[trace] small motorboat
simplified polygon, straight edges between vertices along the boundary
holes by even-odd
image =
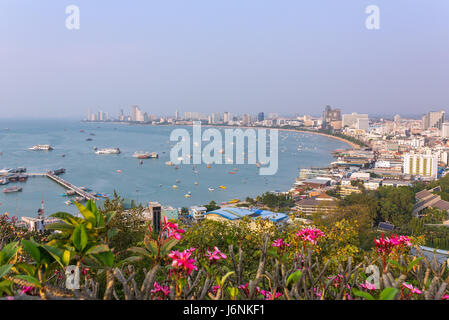
[[[220,189],[225,190],[226,188],[226,186],[219,186]]]
[[[178,186],[177,185],[173,185],[172,188],[174,189],[178,189]]]
[[[194,182],[194,185],[197,186],[198,184],[198,182]]]
[[[189,194],[185,194],[184,197],[186,198],[190,198],[191,196],[191,194],[187,193]]]
[[[12,186],[14,187],[11,187],[3,189],[3,193],[7,193],[20,192],[22,191],[22,187]]]
[[[215,191],[214,190],[214,188],[210,187],[207,189],[211,192]]]

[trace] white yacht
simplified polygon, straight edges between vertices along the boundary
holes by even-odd
[[[38,151],[49,151],[54,149],[49,145],[38,145],[40,144],[36,145],[32,147],[28,148],[29,150]]]
[[[119,148],[107,148],[103,149],[100,149],[96,151],[95,150],[95,154],[119,154],[121,153]]]

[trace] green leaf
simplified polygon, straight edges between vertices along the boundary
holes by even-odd
[[[1,278],[6,275],[8,274],[8,273],[11,269],[13,265],[11,264],[7,264],[0,266],[0,278]]]
[[[408,272],[417,264],[423,259],[425,258],[422,257],[420,257],[410,262],[407,267],[407,272]]]
[[[19,263],[14,265],[14,269],[19,270],[21,270],[25,272],[26,274],[31,275],[35,273],[35,269],[36,270],[34,265],[32,265],[24,263]]]
[[[108,252],[103,252],[93,255],[91,256],[93,256],[103,263],[105,265],[109,267],[112,267],[114,263],[114,256],[112,252],[110,251],[106,251]]]
[[[74,228],[74,226],[64,222],[60,223],[53,223],[46,226],[46,229],[53,230],[58,230],[62,232],[67,232],[69,233],[73,232]]]
[[[292,283],[292,285],[295,285],[299,280],[302,274],[302,271],[298,270],[289,275],[287,279],[286,285],[290,288],[290,283]]]
[[[397,268],[403,272],[405,271],[405,268],[402,266],[396,261],[389,259],[386,261],[391,264],[396,266]]]
[[[364,298],[368,300],[375,300],[373,296],[367,292],[362,291],[355,288],[353,288],[353,292],[355,296],[363,297]]]
[[[142,256],[150,258],[152,257],[146,249],[138,247],[132,247],[127,250],[134,253],[135,253]]]
[[[157,247],[157,242],[149,237],[150,236],[145,236],[144,240],[144,244],[147,249],[155,256],[156,256],[158,252]]]
[[[132,264],[138,262],[142,260],[142,256],[133,256],[126,258],[122,260],[118,263],[117,262],[117,267],[120,267],[127,264]]]
[[[90,254],[97,254],[103,252],[109,251],[110,250],[108,246],[103,244],[99,245],[97,245],[92,247],[87,250],[85,254],[87,255]]]
[[[119,230],[115,228],[109,230],[108,231],[107,235],[109,240],[113,239],[119,232]]]
[[[77,202],[75,202],[75,204],[80,212],[86,220],[91,222],[95,227],[96,225],[97,220],[93,212],[89,210],[81,204]]]
[[[163,245],[161,249],[161,254],[164,255],[168,254],[169,252],[179,241],[175,239],[170,239],[164,244]]]
[[[51,215],[51,216],[59,219],[71,225],[76,226],[83,223],[84,221],[84,220],[71,214],[64,212],[58,212]]]
[[[71,257],[71,253],[70,251],[55,247],[47,245],[42,245],[42,246],[63,268],[69,264]]]
[[[385,288],[380,294],[380,300],[394,300],[395,297],[399,290],[395,288],[389,287],[390,288]]]
[[[88,237],[86,229],[84,225],[78,225],[75,229],[73,233],[73,238],[72,240],[75,247],[78,251],[83,251],[86,246],[88,242]]]
[[[39,288],[41,287],[41,283],[35,277],[27,275],[16,275],[18,276],[14,276],[13,278],[22,280],[26,281],[28,286],[31,286]]]
[[[1,255],[0,264],[2,264],[9,263],[16,255],[19,249],[19,245],[18,247],[19,242],[17,241],[13,242],[12,242],[3,247],[3,248],[1,251]]]
[[[38,263],[40,263],[41,260],[40,253],[38,246],[31,241],[29,240],[22,240],[22,245],[24,250]]]

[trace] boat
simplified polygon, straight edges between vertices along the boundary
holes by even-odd
[[[121,152],[119,148],[103,148],[105,149],[100,149],[96,151],[95,150],[95,154],[120,154]]]
[[[9,181],[5,178],[1,179],[0,180],[0,185],[5,185],[9,183]]]
[[[61,169],[54,170],[49,173],[53,173],[51,174],[58,176],[56,175],[60,175],[64,173],[65,173],[65,169],[63,168],[59,168]]]
[[[208,163],[207,168],[211,168],[211,165],[209,164]]]
[[[227,173],[231,174],[236,174],[236,172],[234,171],[232,171]]]
[[[93,141],[93,139],[91,138],[87,138],[86,141]]]
[[[64,196],[72,196],[76,194],[77,193],[73,190],[67,190],[66,192],[61,195]]]
[[[121,170],[116,170],[116,172],[120,174],[121,172]]]
[[[165,161],[165,165],[169,166],[173,166],[175,164],[171,161],[167,161],[166,163]]]
[[[78,196],[79,197],[75,197],[74,201],[77,202],[83,202],[87,201],[84,197]]]
[[[198,185],[198,182],[194,182],[194,185]]]
[[[18,177],[18,181],[21,182],[26,182],[28,180],[28,176],[26,175],[19,175]]]
[[[154,158],[158,158],[158,154],[156,152],[152,152],[136,151],[133,155],[134,158],[143,159]]]
[[[227,188],[224,186],[219,186],[220,189],[225,190]]]
[[[20,192],[22,191],[22,187],[12,186],[14,187],[11,187],[3,189],[3,192],[6,193]]]
[[[240,202],[240,200],[238,199],[233,199],[229,201],[228,204],[234,204]]]
[[[36,145],[32,147],[28,148],[28,150],[37,151],[47,151],[54,150],[52,149],[54,148],[49,145],[43,145],[37,144],[39,145]]]
[[[214,190],[214,188],[210,187],[207,189],[211,192],[215,191]]]
[[[177,185],[173,185],[172,188],[174,189],[178,189],[178,186]]]
[[[94,145],[93,150],[97,150],[97,147],[95,146]]]
[[[68,200],[66,201],[65,202],[66,205],[71,205],[72,203],[72,201],[70,200]]]
[[[187,193],[189,194],[185,194],[184,197],[186,198],[190,198],[191,196],[191,194]]]

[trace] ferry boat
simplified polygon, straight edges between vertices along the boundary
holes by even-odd
[[[22,187],[12,186],[14,187],[11,187],[3,189],[3,193],[7,193],[20,192],[22,191]]]
[[[136,151],[133,155],[134,158],[143,159],[154,158],[158,158],[158,154],[155,152],[151,152]]]
[[[105,149],[100,149],[96,151],[95,150],[95,154],[120,154],[121,152],[119,148],[103,148]]]
[[[47,151],[54,150],[52,149],[54,148],[49,145],[38,145],[40,144],[36,145],[32,147],[28,148],[29,150],[36,151]]]

